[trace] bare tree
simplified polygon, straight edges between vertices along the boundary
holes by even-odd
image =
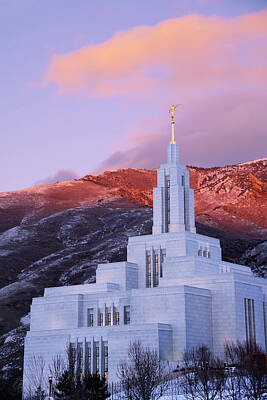
[[[28,361],[28,363],[26,371],[26,378],[28,382],[27,395],[30,397],[35,393],[38,391],[42,391],[45,389],[47,382],[47,377],[45,373],[45,369],[46,365],[45,361],[42,355],[34,355],[31,360]]]
[[[201,346],[185,351],[183,357],[183,361],[185,368],[180,381],[181,388],[186,397],[191,400],[199,399],[202,400],[214,400],[218,397],[222,397],[224,385],[224,373],[222,361],[214,357],[211,351],[205,346]]]
[[[237,377],[239,381],[237,389],[237,396],[241,393],[241,397],[230,397],[234,400],[241,398],[246,398],[252,400],[262,400],[266,398],[267,386],[267,372],[265,354],[261,347],[253,341],[249,342],[226,343],[225,350],[226,357],[235,367],[235,371],[229,376],[228,380],[233,380],[232,385],[237,382]]]
[[[52,378],[57,382],[63,373],[66,368],[66,363],[64,358],[59,354],[57,354],[54,358],[53,356],[52,362],[49,366],[49,372]]]
[[[225,369],[226,373],[225,388],[224,397],[229,400],[239,400],[244,398],[243,388],[242,383],[242,370],[238,367],[239,361],[239,357],[236,350],[236,345],[232,342],[227,342],[224,347],[225,359],[228,362]]]
[[[135,341],[130,344],[128,352],[128,360],[124,361],[119,364],[117,374],[120,381],[126,397],[131,400],[157,400],[163,395],[166,390],[168,385],[167,380],[167,370],[166,365],[159,357],[156,351],[143,346],[140,341]]]

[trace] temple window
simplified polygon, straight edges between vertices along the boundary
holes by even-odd
[[[87,364],[88,362],[87,369],[88,373],[91,373],[92,372],[91,367],[91,353],[92,355],[91,351],[91,347],[89,342],[87,349]]]
[[[94,319],[93,308],[91,308],[87,310],[87,326],[89,327],[93,327]]]
[[[120,314],[117,310],[115,313],[115,325],[119,325],[120,323]]]
[[[124,324],[130,324],[130,306],[124,306]]]
[[[255,343],[256,339],[255,324],[255,314],[254,299],[244,298],[244,303],[245,319],[246,335],[246,339],[247,343]]]
[[[78,343],[77,348],[77,366],[79,373],[82,373],[83,367],[83,345],[82,343]]]
[[[209,245],[201,244],[198,250],[198,256],[201,256],[206,258],[210,258],[210,254]]]
[[[146,255],[146,287],[149,288],[151,287],[151,256],[150,252],[147,252]]]
[[[168,177],[166,180],[166,232],[170,232],[170,180]]]
[[[154,253],[154,264],[153,273],[154,271],[153,276],[153,285],[154,287],[158,286],[159,282],[159,257],[157,253],[155,251]]]
[[[207,258],[211,257],[210,256],[210,253],[208,249],[205,249],[203,253],[203,256]]]
[[[99,369],[100,365],[99,358],[100,358],[99,345],[97,345],[95,349],[95,361],[96,373],[99,373],[100,371],[100,367]]]
[[[163,275],[163,265],[162,265],[165,260],[166,256],[166,251],[167,250],[163,249],[161,251],[161,255],[160,270],[160,276],[162,279]]]
[[[99,323],[98,324],[99,326],[103,326],[104,325],[104,321],[103,314],[102,312],[100,313],[99,314]]]
[[[266,303],[267,302],[263,301],[263,311],[264,321],[264,325],[265,341],[265,347],[267,350],[267,323],[266,308]]]
[[[104,371],[105,377],[107,380],[108,376],[108,346],[106,345],[104,345]]]

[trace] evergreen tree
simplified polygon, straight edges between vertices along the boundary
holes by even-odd
[[[85,395],[84,399],[89,400],[103,400],[107,399],[110,395],[108,391],[108,386],[104,377],[101,378],[98,374],[86,374],[83,381],[83,395]]]
[[[110,395],[107,384],[105,378],[101,378],[98,374],[86,374],[83,380],[79,376],[75,380],[71,372],[65,371],[60,378],[56,386],[55,395],[55,400],[103,400],[107,399]]]
[[[75,393],[75,386],[76,386],[72,375],[68,370],[64,371],[59,380],[56,386],[55,393],[55,399],[58,400],[73,400]]]
[[[45,396],[45,394],[44,389],[43,391],[41,387],[38,387],[33,397],[33,400],[44,400]]]

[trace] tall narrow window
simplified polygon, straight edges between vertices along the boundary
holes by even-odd
[[[170,232],[170,181],[168,178],[166,181],[166,232]]]
[[[105,377],[107,380],[108,376],[108,347],[106,344],[104,347],[104,369]]]
[[[82,373],[83,369],[83,347],[82,343],[78,343],[77,350],[77,366],[79,373]]]
[[[97,345],[95,349],[95,359],[96,373],[99,374],[100,370],[100,362],[99,357],[100,359],[99,345]]]
[[[77,353],[76,344],[74,343],[70,343],[70,346],[68,350],[69,351],[68,358],[70,359],[70,363],[73,367],[73,369],[76,361]]]
[[[124,324],[130,324],[130,306],[124,306]]]
[[[181,178],[181,182],[182,186],[185,186],[185,178],[183,175]]]
[[[162,279],[163,275],[163,266],[162,264],[164,263],[166,256],[166,251],[164,248],[161,252],[161,256],[160,269],[160,276]]]
[[[155,251],[154,256],[154,268],[153,281],[153,285],[154,287],[158,286],[159,282],[159,258],[157,253]]]
[[[89,374],[90,373],[92,372],[91,365],[92,360],[91,357],[91,347],[89,343],[87,350],[88,352],[88,364],[87,369]]]
[[[87,326],[89,327],[93,327],[93,321],[94,323],[93,318],[94,320],[93,310],[92,308],[91,308],[87,310]]]
[[[104,325],[104,321],[103,314],[101,311],[99,314],[99,324],[97,325],[102,326]]]
[[[109,308],[107,309],[106,318],[106,325],[110,326],[111,324],[111,309]]]
[[[245,298],[244,301],[245,320],[246,330],[246,338],[247,342],[254,343],[255,343],[256,339],[255,324],[255,316],[254,299]]]
[[[119,325],[120,323],[120,315],[118,311],[116,311],[115,314],[115,325]]]
[[[264,325],[265,341],[265,347],[267,353],[267,324],[266,309],[266,303],[264,300],[263,305],[263,311],[264,321]]]
[[[204,249],[200,248],[198,250],[198,256],[203,256],[203,250]]]
[[[207,258],[209,258],[210,257],[210,253],[209,246],[210,245],[206,244],[204,249],[202,255],[203,256]]]
[[[151,256],[150,252],[147,252],[146,255],[146,286],[147,288],[151,287]]]

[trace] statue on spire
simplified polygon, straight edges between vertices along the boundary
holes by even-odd
[[[175,112],[176,108],[182,105],[183,104],[172,105],[174,104],[172,104],[169,110],[170,115],[171,113],[171,117],[172,133],[172,142],[171,140],[170,144],[176,144],[175,140],[174,139],[174,126],[175,122],[174,120]]]

